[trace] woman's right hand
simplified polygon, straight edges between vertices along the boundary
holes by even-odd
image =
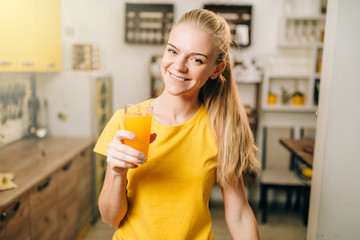
[[[118,130],[115,135],[112,142],[109,143],[109,148],[107,151],[107,162],[110,166],[114,173],[118,175],[122,175],[127,173],[128,169],[138,167],[136,166],[144,163],[143,158],[144,160],[145,155],[139,151],[134,149],[129,146],[124,144],[124,139],[134,139],[135,135],[131,132],[126,130]]]
[[[126,174],[129,168],[137,168],[138,165],[145,163],[144,159],[145,155],[141,152],[125,144],[124,143],[124,139],[134,139],[135,135],[131,132],[126,130],[118,130],[115,135],[112,142],[109,143],[109,148],[107,151],[107,161],[114,173],[119,175]],[[151,144],[156,138],[157,136],[155,133],[151,133],[149,140]]]

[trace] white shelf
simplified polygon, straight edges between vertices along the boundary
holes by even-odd
[[[316,112],[317,110],[317,106],[305,106],[287,105],[265,105],[267,106],[263,106],[262,110],[264,111],[281,112]]]
[[[285,15],[284,17],[285,19],[294,20],[319,20],[317,21],[321,20],[325,21],[326,17],[326,15],[325,14],[311,15],[303,15],[296,14],[292,15]]]
[[[322,47],[323,34],[325,27],[325,19],[326,19],[324,15],[290,15],[283,17],[281,25],[280,32],[279,46],[287,48],[317,48]]]
[[[262,92],[262,110],[272,112],[317,112],[317,107],[314,103],[314,95],[315,79],[320,79],[320,74],[316,72],[320,50],[323,46],[322,40],[322,36],[325,25],[325,15],[288,15],[283,17],[280,28],[280,32],[279,47],[297,49],[302,48],[311,50],[311,57],[307,60],[298,60],[298,64],[290,59],[280,60],[276,60],[277,65],[269,67],[267,72],[265,72],[264,76]],[[288,90],[285,98],[291,97],[294,92],[298,90],[304,94],[304,104],[300,106],[292,105],[291,101],[285,105],[281,100],[283,94],[282,89]],[[270,92],[277,96],[276,104],[272,105],[268,104],[267,100]],[[274,70],[283,70],[283,73],[271,72]],[[299,65],[299,69],[295,68]],[[294,71],[299,70],[298,73]]]
[[[285,40],[281,40],[279,44],[279,47],[286,48],[311,48],[315,47],[316,48],[321,48],[323,47],[323,43],[322,42],[318,42],[300,43],[294,43],[286,42]]]
[[[307,79],[311,77],[311,73],[307,74],[299,73],[290,74],[292,73],[268,73],[270,74],[266,74],[265,78],[276,79]]]

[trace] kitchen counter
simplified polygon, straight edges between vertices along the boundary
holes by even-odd
[[[38,139],[34,138],[24,139],[6,146],[0,149],[0,172],[10,172],[14,174],[14,181],[18,186],[17,188],[1,192],[0,193],[0,208],[15,200],[55,171],[86,148],[93,144],[94,140],[89,138],[51,138]]]
[[[0,239],[27,239],[57,239],[61,240],[76,239],[83,234],[90,225],[93,218],[96,214],[94,188],[94,175],[93,146],[94,140],[89,138],[66,138],[51,137],[43,139],[29,138],[13,143],[0,149],[0,172],[11,172],[14,176],[13,181],[17,184],[17,188],[0,192]]]

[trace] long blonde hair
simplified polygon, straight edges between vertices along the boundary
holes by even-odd
[[[217,180],[221,186],[228,188],[231,186],[237,185],[243,173],[256,172],[260,169],[260,164],[257,158],[257,148],[255,144],[253,135],[249,125],[246,112],[238,94],[236,83],[233,77],[232,72],[231,60],[229,53],[231,47],[232,41],[230,29],[225,20],[214,13],[204,9],[195,9],[184,14],[177,23],[190,25],[207,32],[218,42],[218,63],[225,62],[226,66],[222,73],[215,79],[209,78],[200,91],[200,98],[207,110],[212,131],[214,131],[218,148],[217,171]]]

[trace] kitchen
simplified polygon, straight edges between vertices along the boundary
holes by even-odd
[[[62,42],[62,68],[56,72],[1,71],[0,76],[1,89],[11,89],[24,105],[14,103],[11,108],[12,117],[0,126],[1,149],[5,150],[28,133],[33,122],[31,117],[32,101],[27,100],[35,99],[31,89],[35,88],[40,108],[38,122],[34,126],[38,128],[44,128],[48,131],[47,136],[86,137],[96,138],[98,127],[97,123],[88,119],[96,119],[95,97],[96,93],[96,81],[101,78],[104,84],[109,84],[111,91],[101,97],[111,98],[107,111],[112,113],[127,103],[139,102],[150,97],[151,87],[149,72],[150,59],[154,55],[160,55],[163,51],[163,45],[128,44],[124,41],[125,5],[124,1],[74,1],[62,0],[61,4]],[[332,26],[327,25],[322,66],[321,79],[328,79],[321,87],[322,93],[316,119],[314,109],[299,112],[275,111],[263,110],[259,112],[258,132],[257,136],[258,142],[262,142],[262,126],[273,125],[295,126],[295,137],[299,137],[301,125],[316,127],[316,146],[307,239],[337,239],[354,239],[357,233],[354,215],[359,194],[355,189],[359,189],[359,179],[354,170],[358,168],[355,136],[359,133],[359,127],[354,127],[359,121],[359,111],[354,110],[358,94],[352,93],[360,84],[353,78],[357,72],[355,55],[360,52],[356,46],[360,35],[349,28],[359,22],[355,9],[360,5],[354,1],[328,1],[327,18],[331,14]],[[278,49],[282,15],[290,14],[293,10],[294,15],[315,14],[319,13],[320,1],[289,1],[283,0],[271,1],[260,0],[256,1],[209,1],[205,2],[185,1],[173,1],[175,19],[189,9],[201,7],[205,3],[252,5],[253,13],[251,46],[241,49],[243,56],[254,56],[264,72],[268,70],[266,56],[275,56],[275,65],[279,63],[279,54],[288,53]],[[100,66],[98,70],[74,70],[72,66],[72,46],[75,43],[99,46]],[[239,83],[240,94],[244,103],[256,107],[253,93],[257,91],[252,86]],[[335,226],[343,222],[350,223],[340,229]],[[340,144],[337,138],[347,140],[345,145]],[[150,3],[150,1],[131,1],[131,3]],[[80,144],[79,155],[86,148]],[[8,172],[6,168],[1,165],[0,172]],[[74,154],[63,161],[68,161],[78,153]],[[1,157],[0,161],[11,162]],[[22,87],[12,86],[14,82]],[[18,175],[13,181],[17,183]],[[306,56],[312,53],[307,50]],[[296,50],[296,54],[303,55]],[[1,192],[3,194],[13,190]],[[339,159],[343,162],[340,166]],[[350,167],[340,168],[345,165]]]

